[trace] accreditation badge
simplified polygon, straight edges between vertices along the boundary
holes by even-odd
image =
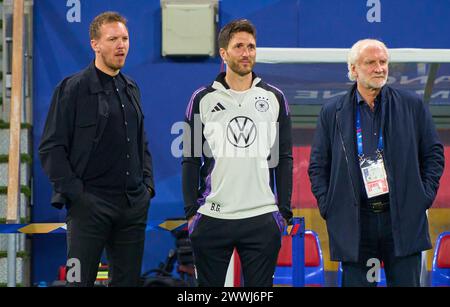
[[[373,198],[373,197],[389,193],[387,178],[383,160],[380,156],[376,160],[368,159],[364,159],[360,161],[360,166],[365,187],[368,198]]]

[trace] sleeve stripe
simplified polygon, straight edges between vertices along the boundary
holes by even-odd
[[[206,88],[207,87],[202,87],[198,89],[192,95],[187,107],[186,112],[186,117],[190,120],[191,118],[193,106],[193,101],[194,103],[195,98],[198,94],[200,92]]]
[[[289,115],[290,111],[289,107],[288,102],[284,94],[280,89],[276,87],[271,84],[266,83],[268,84],[267,85],[278,91],[278,92],[282,94],[284,101],[285,105],[286,115]]]

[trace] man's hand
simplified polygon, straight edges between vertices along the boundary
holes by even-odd
[[[193,216],[189,218],[188,221],[188,228],[190,228],[193,220],[195,216]]]

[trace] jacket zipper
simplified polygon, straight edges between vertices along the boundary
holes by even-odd
[[[356,199],[355,190],[355,189],[352,177],[350,172],[349,165],[346,148],[344,143],[342,134],[338,119],[338,115],[336,112],[336,121],[339,134],[341,142],[343,149],[346,162],[347,166],[347,169],[350,180],[352,187],[352,193],[356,206],[358,203]]]

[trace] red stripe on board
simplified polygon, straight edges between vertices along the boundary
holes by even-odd
[[[296,235],[298,233],[299,225],[297,224],[293,226],[289,235],[292,236]]]
[[[309,164],[310,150],[310,146],[295,146],[293,149],[293,161],[294,161],[293,178],[292,209],[307,208],[317,208],[316,201],[311,191],[311,186],[309,178],[307,172]]]
[[[309,164],[310,150],[311,150],[310,146],[295,146],[293,149],[293,157],[294,161],[293,180],[292,207],[293,209],[308,208],[317,208],[316,201],[311,191],[311,187],[309,177],[307,172]],[[437,196],[433,205],[433,208],[450,208],[450,166],[450,146],[445,146],[444,152],[445,154],[445,163],[447,167],[444,170],[443,176],[440,181],[440,187]]]
[[[440,185],[436,199],[433,205],[433,208],[450,208],[450,146],[445,146],[444,150],[445,158],[445,166],[443,176],[442,176],[440,181]]]

